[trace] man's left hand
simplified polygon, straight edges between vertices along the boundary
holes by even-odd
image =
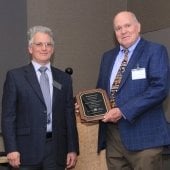
[[[75,152],[71,152],[67,154],[67,169],[70,169],[75,167],[77,160],[77,154]]]

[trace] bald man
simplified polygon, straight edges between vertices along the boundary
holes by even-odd
[[[99,128],[98,151],[106,148],[106,157],[108,170],[162,170],[161,154],[163,150],[163,146],[170,144],[170,131],[169,131],[163,110],[162,104],[168,94],[169,86],[169,65],[168,56],[166,48],[162,45],[147,41],[140,36],[141,26],[135,15],[131,12],[123,11],[117,14],[113,19],[113,27],[119,45],[112,49],[104,53],[102,58],[101,63],[97,87],[106,90],[112,104],[111,110],[105,114],[104,118],[100,121]],[[118,74],[121,75],[120,83],[115,86],[115,80]],[[124,51],[127,51],[126,58],[126,65],[122,66],[122,60],[124,63]]]

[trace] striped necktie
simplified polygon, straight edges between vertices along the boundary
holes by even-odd
[[[116,107],[115,100],[116,93],[118,89],[122,79],[123,72],[125,71],[128,61],[128,53],[129,53],[128,49],[123,49],[124,57],[124,58],[121,64],[117,73],[114,81],[113,82],[111,89],[111,95],[110,100],[111,106],[112,108]]]

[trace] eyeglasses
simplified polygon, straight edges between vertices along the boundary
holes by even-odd
[[[47,48],[52,48],[53,46],[53,44],[49,42],[43,42],[45,43],[41,42],[36,42],[38,43],[31,43],[34,44],[37,48],[41,48],[45,46]]]

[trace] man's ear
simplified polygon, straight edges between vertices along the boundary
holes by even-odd
[[[30,45],[28,48],[29,53],[32,54],[32,47]]]
[[[138,23],[138,31],[140,34],[141,30],[141,25],[142,24]]]

